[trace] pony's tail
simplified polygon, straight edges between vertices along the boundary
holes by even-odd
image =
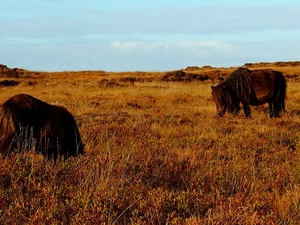
[[[281,84],[278,96],[278,106],[279,112],[283,112],[286,111],[285,108],[285,104],[286,94],[287,84],[286,80],[282,74],[281,72]]]

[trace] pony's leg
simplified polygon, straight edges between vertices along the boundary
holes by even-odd
[[[274,115],[273,111],[274,109],[273,102],[269,102],[269,111],[270,117],[271,119]]]
[[[273,116],[275,117],[279,117],[279,111],[280,113],[279,104],[277,102],[275,103],[273,103]]]
[[[235,117],[236,116],[238,115],[241,108],[239,107],[241,106],[239,106],[235,107],[232,111],[232,113]]]
[[[277,117],[279,117],[279,111],[278,104],[273,102],[270,102],[269,104],[270,118]]]
[[[245,116],[249,118],[252,116],[250,115],[251,113],[250,106],[247,104],[243,104],[243,108]]]

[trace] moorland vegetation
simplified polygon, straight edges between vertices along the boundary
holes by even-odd
[[[215,105],[211,98],[211,85],[220,82],[230,74],[237,67],[225,68],[203,67],[191,66],[178,71],[158,72],[110,72],[102,71],[46,72],[30,71],[22,69],[10,69],[5,65],[0,66],[0,104],[16,94],[25,93],[52,104],[65,107],[74,115],[85,147],[85,154],[78,157],[53,163],[30,151],[23,154],[13,154],[8,157],[0,156],[0,224],[300,224],[300,66],[298,62],[279,62],[277,63],[250,63],[243,65],[249,69],[270,68],[282,72],[287,80],[287,89],[286,112],[282,113],[280,118],[269,118],[267,105],[252,108],[252,118],[245,118],[242,112],[238,116],[226,115],[222,117],[216,117]]]

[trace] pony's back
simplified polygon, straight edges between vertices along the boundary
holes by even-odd
[[[76,156],[83,153],[83,147],[78,129],[74,118],[71,113],[62,107],[49,104],[26,94],[20,94],[12,97],[3,104],[0,110],[0,153],[9,153],[15,150],[21,150],[15,147],[22,145],[21,141],[31,139],[32,143],[29,147],[32,147],[36,152],[41,153],[46,157],[56,159],[58,153],[66,158],[70,156]],[[25,146],[27,149],[28,145]]]

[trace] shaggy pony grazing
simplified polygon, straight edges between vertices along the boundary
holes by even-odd
[[[211,86],[212,90],[212,98],[216,105],[217,115],[222,116],[224,115],[226,111],[231,114],[236,115],[240,109],[240,103],[242,103],[244,112],[247,118],[251,116],[250,105],[256,106],[267,103],[269,104],[269,109],[270,117],[279,117],[280,112],[285,111],[286,85],[286,81],[282,73],[280,72],[269,69],[253,70],[249,70],[245,68],[240,68],[235,71],[225,80],[217,86]]]
[[[7,100],[0,108],[0,153],[7,155],[13,152],[22,152],[28,150],[33,150],[38,153],[40,153],[46,158],[56,161],[58,154],[63,156],[66,159],[71,156],[78,156],[79,154],[83,154],[83,146],[79,132],[74,118],[71,113],[62,107],[49,104],[26,94],[18,94]]]

